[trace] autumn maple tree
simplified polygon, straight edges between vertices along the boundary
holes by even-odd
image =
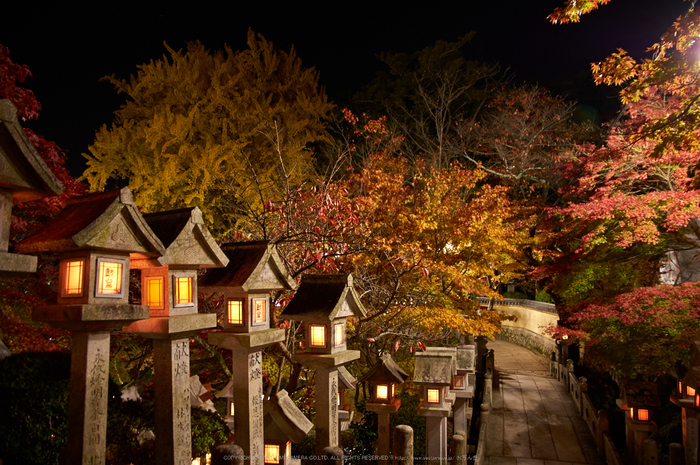
[[[700,245],[700,184],[697,179],[700,142],[697,101],[700,94],[697,56],[698,14],[691,5],[687,14],[679,18],[651,49],[654,57],[637,61],[622,50],[592,66],[595,83],[621,85],[620,98],[624,105],[620,115],[605,128],[606,134],[603,144],[582,146],[583,155],[568,167],[568,177],[576,180],[562,192],[568,203],[553,211],[560,224],[560,234],[553,242],[560,255],[550,268],[541,267],[553,277],[553,288],[564,303],[571,304],[561,310],[567,317],[567,328],[558,328],[559,332],[568,331],[587,344],[586,358],[612,372],[630,378],[647,378],[672,369],[675,363],[688,363],[688,346],[697,336],[697,285],[660,285],[662,264],[672,252],[697,249]],[[579,16],[608,2],[608,1],[568,2],[549,17],[554,22],[579,21]]]

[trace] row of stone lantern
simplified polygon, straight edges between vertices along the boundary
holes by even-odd
[[[671,395],[670,401],[682,408],[683,442],[685,453],[685,463],[688,465],[697,465],[700,461],[700,341],[695,341],[693,349],[693,353],[689,367],[686,373],[682,376],[677,376],[677,388]]]

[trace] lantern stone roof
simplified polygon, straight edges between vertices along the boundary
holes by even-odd
[[[427,347],[425,351],[439,353],[452,356],[453,357],[456,369],[462,371],[474,371],[475,368],[474,363],[475,346],[462,346],[458,347]]]
[[[433,351],[427,351],[415,354],[415,368],[413,378],[414,383],[419,384],[426,384],[449,385],[454,375],[454,365],[453,356]]]
[[[132,257],[132,268],[141,268],[149,266],[177,265],[182,266],[203,268],[224,267],[230,262],[211,235],[204,222],[201,210],[196,207],[168,211],[144,214],[143,218],[165,247],[165,251],[162,256],[141,261],[138,256]]]
[[[0,102],[0,187],[13,191],[13,201],[18,202],[29,201],[60,194],[64,189],[63,185],[50,169],[29,139],[17,119],[17,110],[9,100],[3,98]]]
[[[264,437],[279,441],[285,441],[290,440],[295,443],[301,442],[312,428],[313,424],[303,413],[289,397],[286,390],[281,390],[273,396],[271,402],[266,403],[267,410],[264,420]]]
[[[658,394],[656,383],[634,382],[625,382],[622,387],[620,397],[622,401],[627,407],[634,408],[660,407],[661,403]]]
[[[380,382],[387,382],[401,384],[410,376],[400,368],[389,354],[383,354],[377,363],[373,366],[371,370],[363,376],[361,381]]]
[[[347,390],[354,390],[356,387],[357,379],[353,377],[348,370],[343,365],[338,368],[338,373],[339,387],[343,388]]]
[[[99,249],[142,254],[146,256],[161,256],[165,251],[161,242],[145,221],[134,203],[132,195],[128,187],[123,189],[91,194],[72,198],[60,213],[35,234],[16,244],[16,248],[23,253],[30,253],[50,251],[66,251],[86,249]]]
[[[336,318],[354,316],[361,317],[366,315],[366,311],[353,287],[352,274],[342,275],[304,275],[298,290],[281,315],[281,317],[292,320],[326,320],[331,321]]]
[[[292,290],[296,288],[294,280],[288,273],[273,244],[266,241],[245,242],[224,244],[221,249],[229,261],[225,268],[211,270],[199,280],[199,289],[206,292],[221,292],[233,290],[246,293],[259,292],[268,292],[272,290]]]

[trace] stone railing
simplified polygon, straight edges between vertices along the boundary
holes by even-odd
[[[525,307],[549,313],[557,314],[557,312],[555,304],[524,299],[511,299],[494,300],[494,306],[516,306]],[[481,305],[488,305],[491,299],[487,297],[479,297],[477,298]]]
[[[580,414],[584,420],[596,443],[598,452],[601,458],[609,465],[624,465],[609,433],[608,411],[604,410],[597,411],[588,394],[587,381],[584,377],[578,378],[574,372],[574,362],[569,359],[565,365],[552,360],[550,367],[550,375],[566,385],[568,391],[578,408]]]

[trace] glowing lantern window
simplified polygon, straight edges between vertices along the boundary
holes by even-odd
[[[125,262],[118,260],[102,259],[98,258],[97,263],[97,277],[96,296],[101,297],[123,297],[122,280],[122,273]]]
[[[244,325],[243,316],[243,301],[239,300],[229,300],[227,304],[227,308],[228,324],[235,325]]]
[[[264,463],[269,464],[279,464],[279,445],[271,445],[265,444],[264,449]]]
[[[649,410],[647,409],[638,409],[637,412],[638,420],[641,421],[648,421],[649,419]]]
[[[286,449],[285,454],[286,461],[289,461],[291,458],[291,441],[287,441],[286,445]]]
[[[72,260],[63,262],[63,276],[62,295],[69,297],[78,297],[83,295],[83,286],[84,260]]]
[[[686,386],[686,395],[690,396],[694,396],[695,394],[695,389],[689,386]]]
[[[311,347],[326,347],[325,337],[325,333],[326,327],[322,325],[310,325],[310,343]]]
[[[695,405],[696,407],[700,407],[700,394],[696,393],[695,398]]]
[[[630,416],[630,418],[634,419],[634,408],[630,408],[629,412]]]
[[[343,345],[345,341],[344,340],[344,329],[342,324],[338,324],[334,326],[334,345],[337,347]]]
[[[145,291],[146,296],[144,300],[146,305],[153,308],[164,308],[163,295],[163,285],[164,281],[162,277],[152,277],[145,279]]]
[[[428,388],[427,391],[427,402],[430,403],[439,403],[440,401],[440,389]]]
[[[267,319],[267,300],[263,298],[257,298],[252,300],[252,325],[261,325],[266,323]]]
[[[175,306],[189,306],[193,305],[193,278],[190,276],[176,276],[174,278]]]
[[[681,381],[678,381],[678,392],[679,394],[683,394],[682,383]]]
[[[395,395],[395,384],[393,383],[391,383],[391,397],[394,397]]]
[[[341,407],[341,394],[342,393],[338,392],[337,397],[337,406]]]
[[[235,417],[235,406],[233,402],[230,402],[229,409],[229,416],[233,417],[234,415]]]
[[[376,398],[382,400],[388,400],[388,385],[384,384],[380,384],[376,386]]]

